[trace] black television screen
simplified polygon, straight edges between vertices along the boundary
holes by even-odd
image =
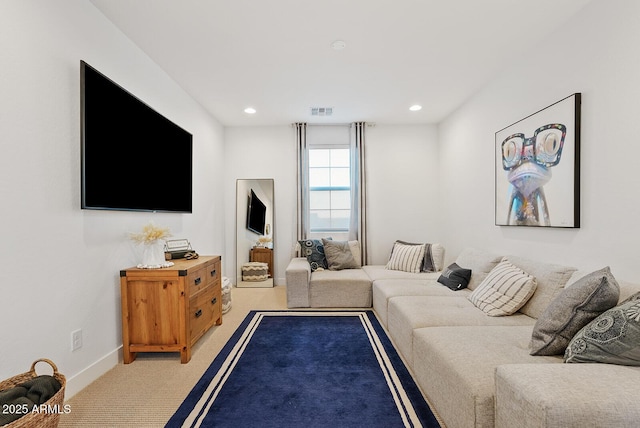
[[[249,199],[247,215],[247,229],[256,233],[262,235],[264,234],[266,218],[266,207],[264,203],[257,197],[252,189]]]
[[[192,135],[163,116],[85,62],[81,61],[81,207],[86,209],[147,211],[192,213]]]

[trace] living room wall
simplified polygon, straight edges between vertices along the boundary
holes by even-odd
[[[368,199],[369,247],[371,263],[385,264],[395,239],[436,242],[442,239],[441,229],[437,226],[438,214],[434,207],[438,192],[438,148],[436,127],[429,125],[378,125],[366,128],[367,191]],[[296,163],[295,130],[290,126],[274,127],[233,127],[225,129],[225,159],[228,166],[225,176],[225,194],[226,230],[235,230],[235,184],[237,179],[260,178],[274,178],[275,206],[275,284],[285,285],[284,273],[287,265],[295,253],[296,241]],[[226,248],[226,260],[235,262],[235,236],[227,233],[225,242]],[[230,276],[234,270],[225,268]]]
[[[617,277],[637,281],[636,270],[638,261],[637,240],[640,235],[638,191],[640,184],[637,161],[640,156],[640,146],[636,143],[640,125],[640,86],[638,82],[640,63],[635,47],[640,39],[640,3],[622,0],[592,2],[558,31],[537,46],[514,57],[498,59],[504,63],[504,72],[439,126],[441,178],[440,219],[450,256],[467,246],[487,247],[500,254],[514,254],[587,268],[598,268],[609,264]],[[577,229],[546,229],[527,227],[499,227],[494,225],[494,133],[503,128],[575,92],[582,92],[581,163],[581,227]]]
[[[34,360],[41,357],[51,358],[67,378],[67,398],[117,363],[121,339],[119,270],[138,264],[141,250],[128,239],[128,232],[138,232],[149,220],[170,228],[175,237],[189,238],[199,253],[222,254],[224,246],[223,195],[223,128],[212,117],[88,2],[83,0],[42,1],[38,0],[3,0],[0,4],[0,138],[2,145],[0,160],[0,198],[2,202],[0,277],[2,281],[2,346],[0,350],[0,380],[27,371]],[[159,214],[106,211],[85,211],[80,209],[80,78],[79,63],[82,58],[166,116],[193,134],[194,154],[194,214]],[[162,186],[163,180],[171,179],[169,152],[167,165],[158,165],[155,185]],[[71,352],[71,332],[82,328],[83,347]],[[132,167],[123,154],[122,164],[114,165],[113,172]]]

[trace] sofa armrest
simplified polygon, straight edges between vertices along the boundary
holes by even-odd
[[[301,257],[299,258],[293,258],[285,270],[287,299],[287,307],[289,308],[310,307],[309,290],[309,284],[311,273],[310,265],[306,258]]]
[[[518,364],[497,366],[495,379],[496,387],[495,403],[496,419],[495,428],[515,427],[576,427],[629,427],[636,426],[640,420],[640,368],[608,364],[584,364]]]

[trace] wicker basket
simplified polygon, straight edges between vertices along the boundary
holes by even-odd
[[[47,406],[48,411],[40,412],[31,412],[8,424],[1,428],[30,428],[34,427],[43,428],[54,428],[58,426],[60,415],[63,411],[63,405],[66,382],[65,376],[58,372],[57,366],[49,359],[42,358],[33,362],[29,371],[0,382],[0,391],[12,388],[36,377],[37,376],[35,368],[36,364],[40,362],[47,362],[53,369],[53,377],[60,383],[61,387],[59,391],[45,403]]]

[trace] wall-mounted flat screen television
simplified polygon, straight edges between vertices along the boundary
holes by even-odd
[[[81,61],[80,73],[81,89],[81,208],[88,209],[192,213],[192,135],[165,117],[85,62]]]
[[[262,235],[264,234],[266,218],[266,207],[264,203],[258,198],[252,189],[249,198],[247,214],[247,229],[258,234]]]

